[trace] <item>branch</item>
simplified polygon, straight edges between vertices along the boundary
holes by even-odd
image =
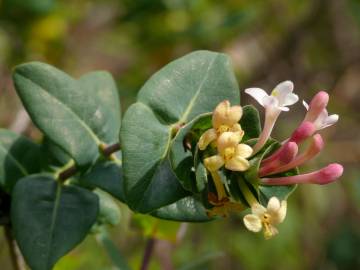
[[[78,171],[76,165],[73,165],[60,173],[58,179],[62,182],[66,181],[68,179],[73,176],[77,174]],[[116,143],[111,145],[105,146],[100,146],[102,153],[105,157],[111,157],[112,154],[120,150],[120,144],[118,143]]]
[[[156,241],[156,239],[154,238],[149,238],[146,245],[143,257],[142,264],[140,270],[147,270],[149,266],[151,257],[153,253],[154,248]]]
[[[13,267],[13,269],[18,270],[26,270],[26,268],[25,263],[17,245],[17,244],[12,235],[10,226],[8,225],[6,225],[4,230],[6,239],[8,243],[10,254],[11,259]]]

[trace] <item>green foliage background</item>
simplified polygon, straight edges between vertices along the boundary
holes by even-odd
[[[270,88],[281,80],[290,79],[294,81],[297,93],[307,101],[318,90],[327,89],[331,95],[329,110],[341,114],[339,123],[323,132],[326,142],[326,147],[321,156],[306,166],[302,171],[309,171],[333,161],[341,163],[345,166],[345,173],[339,182],[326,186],[301,186],[288,202],[289,210],[286,222],[279,227],[281,233],[271,241],[264,241],[261,235],[252,234],[244,229],[241,215],[205,224],[189,224],[184,239],[176,241],[177,223],[161,222],[156,237],[164,240],[159,242],[150,269],[162,269],[170,256],[175,269],[360,269],[359,253],[360,247],[360,117],[358,111],[360,100],[360,3],[356,0],[322,0],[306,1],[268,0],[227,0],[221,1],[199,0],[106,0],[102,1],[90,0],[39,0],[27,1],[1,0],[0,5],[0,127],[13,127],[14,121],[21,110],[20,102],[12,86],[11,72],[14,65],[33,60],[47,62],[60,68],[77,78],[84,73],[94,70],[109,70],[117,82],[124,112],[135,100],[136,94],[150,75],[170,61],[193,50],[206,49],[224,52],[231,56],[242,89],[252,86]],[[121,205],[121,223],[111,230],[111,237],[135,269],[140,265],[146,237],[156,220],[146,220],[141,216],[133,216],[126,206]],[[84,269],[88,270],[111,269],[110,259],[98,245],[99,240],[90,235],[83,243],[59,262],[55,269],[60,270]],[[283,113],[278,121],[275,138],[284,139],[302,119],[304,110],[299,102],[290,113]],[[11,269],[5,240],[0,235],[0,269]],[[30,125],[24,133],[35,140],[39,140],[40,132]],[[252,102],[248,97],[242,96],[242,105]]]

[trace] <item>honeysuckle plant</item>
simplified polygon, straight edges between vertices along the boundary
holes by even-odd
[[[234,214],[243,216],[246,228],[253,232],[263,231],[267,240],[278,233],[276,226],[284,221],[286,215],[287,199],[299,183],[326,184],[334,181],[342,175],[343,167],[335,163],[313,172],[300,174],[298,167],[311,160],[321,152],[325,143],[318,131],[338,121],[338,115],[328,115],[326,108],[329,98],[326,92],[318,92],[307,107],[305,118],[287,139],[280,141],[270,136],[280,113],[289,111],[289,107],[298,101],[292,81],[286,81],[277,85],[270,95],[260,88],[249,88],[244,91],[253,97],[265,109],[264,126],[261,130],[259,111],[252,105],[240,105],[240,91],[228,55],[206,51],[196,51],[168,64],[150,78],[140,90],[136,102],[129,107],[121,120],[118,91],[111,75],[103,71],[90,72],[77,79],[50,65],[38,62],[25,63],[14,68],[13,79],[16,91],[35,125],[43,133],[43,139],[37,142],[4,129],[0,131],[0,169],[0,188],[11,200],[11,209],[0,209],[11,219],[5,225],[10,227],[24,257],[31,269],[38,270],[52,269],[56,262],[82,241],[89,233],[102,234],[99,240],[108,237],[103,228],[119,223],[119,210],[113,200],[125,203],[132,211],[163,219],[184,222],[208,222]],[[310,143],[304,153],[299,153],[300,145],[309,139]]]

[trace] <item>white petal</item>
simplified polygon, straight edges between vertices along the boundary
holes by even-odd
[[[303,104],[307,111],[309,110],[309,106],[307,102],[304,100],[303,99]]]
[[[289,111],[289,108],[287,107],[278,107],[278,109],[280,109],[282,111]]]
[[[205,131],[201,136],[198,143],[198,146],[200,150],[205,150],[208,145],[217,138],[216,130],[214,129],[210,129],[206,131]]]
[[[262,89],[260,88],[247,88],[246,90],[245,88],[245,93],[246,93],[253,97],[260,105],[264,106],[263,102],[263,98],[269,95]]]
[[[260,204],[258,203],[256,203],[252,205],[251,208],[253,214],[259,216],[261,216],[266,212],[266,208]]]
[[[253,232],[258,232],[262,229],[262,225],[261,220],[257,215],[249,214],[243,218],[244,224],[248,230],[252,231]]]
[[[291,93],[286,96],[282,105],[285,106],[289,106],[295,104],[299,99],[298,95]]]
[[[265,96],[263,99],[262,103],[264,104],[264,107],[271,108],[277,108],[279,104],[278,100],[276,100],[278,99],[272,96]]]
[[[271,197],[269,201],[268,200],[267,211],[270,215],[276,214],[279,210],[281,205],[280,206],[280,202],[278,198],[276,197]]]
[[[327,118],[329,117],[328,114],[327,110],[325,108],[318,116],[314,122],[315,126],[316,126],[317,130],[323,129],[326,125]]]
[[[322,127],[324,128],[330,126],[334,124],[338,121],[339,117],[339,115],[335,114],[328,116],[325,121],[325,126]]]
[[[294,85],[292,81],[288,80],[280,83],[275,87],[273,91],[275,90],[278,91],[279,95],[281,96],[285,96],[292,92],[294,88]]]
[[[236,155],[239,156],[244,157],[242,158],[247,158],[251,156],[253,151],[253,150],[249,145],[243,144],[239,144],[236,148]]]
[[[215,155],[204,159],[204,164],[206,168],[210,171],[216,171],[221,168],[224,164],[224,161],[222,157],[218,155]]]
[[[294,87],[293,83],[290,81],[284,81],[276,86],[273,91],[272,90],[271,96],[275,97],[278,101],[279,102],[279,106],[281,106],[285,105],[287,97],[292,94]]]

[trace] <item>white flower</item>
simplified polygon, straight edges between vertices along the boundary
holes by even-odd
[[[253,155],[260,151],[270,137],[272,130],[279,115],[281,111],[289,111],[288,106],[292,105],[298,101],[298,96],[292,93],[294,88],[293,82],[289,81],[285,81],[280,83],[275,87],[269,96],[263,89],[259,88],[249,88],[244,91],[250,95],[261,105],[265,108],[265,120],[263,130],[259,137],[258,141],[253,148]]]
[[[340,115],[336,114],[329,115],[327,110],[325,109],[324,108],[321,112],[313,122],[317,130],[320,130],[330,126],[334,124],[338,121]],[[309,111],[309,105],[304,101],[303,100],[303,104],[307,111],[308,109]]]
[[[295,104],[299,99],[297,95],[293,93],[294,85],[291,81],[285,81],[278,84],[272,91],[269,96],[263,89],[259,88],[249,88],[245,89],[245,93],[246,93],[253,97],[259,104],[268,109],[272,109],[284,111],[289,111],[288,106]]]
[[[251,208],[253,213],[245,216],[243,220],[245,225],[247,229],[254,232],[258,232],[262,229],[264,229],[264,238],[269,239],[278,233],[278,231],[274,225],[282,223],[285,219],[287,206],[287,202],[284,200],[280,203],[279,199],[275,197],[271,197],[268,203],[267,208],[258,203],[254,203]]]

